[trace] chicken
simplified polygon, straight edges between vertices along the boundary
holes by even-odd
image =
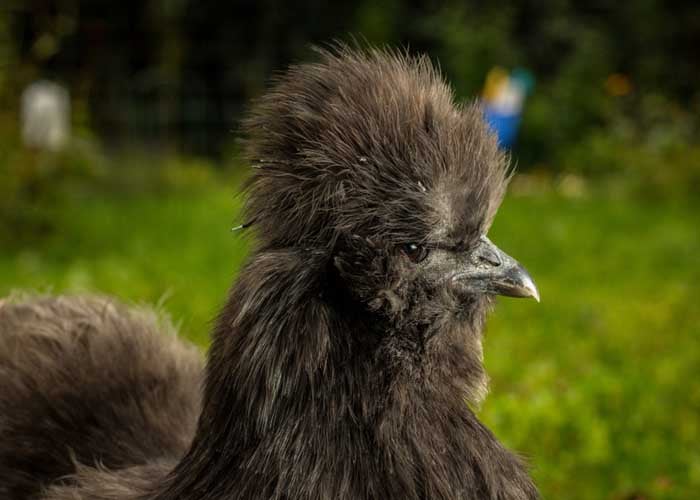
[[[482,363],[482,327],[495,295],[540,298],[526,270],[486,237],[507,186],[508,163],[476,104],[456,105],[451,90],[427,59],[389,51],[340,47],[319,53],[320,62],[291,67],[254,106],[245,124],[246,154],[254,169],[246,187],[245,225],[257,235],[256,243],[215,323],[205,369],[196,354],[152,315],[105,299],[59,297],[9,301],[0,310],[0,496],[13,500],[238,499],[474,499],[528,500],[539,497],[522,461],[499,443],[471,410],[486,395],[487,379]]]

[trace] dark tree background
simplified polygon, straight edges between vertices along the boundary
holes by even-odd
[[[697,106],[700,71],[696,53],[700,43],[700,4],[693,1],[644,0],[624,2],[554,0],[510,2],[504,0],[427,2],[408,0],[337,2],[310,0],[291,2],[278,0],[221,2],[217,0],[10,0],[5,14],[16,59],[22,62],[22,69],[12,80],[17,87],[41,75],[65,82],[76,98],[86,101],[84,117],[108,144],[139,143],[175,147],[187,152],[218,155],[231,143],[236,121],[248,100],[260,93],[270,75],[290,62],[310,57],[309,46],[357,37],[372,43],[396,45],[427,52],[437,60],[462,97],[478,94],[487,71],[494,65],[523,66],[534,72],[537,82],[533,113],[528,114],[521,145],[526,162],[542,161],[556,149],[581,137],[589,129],[604,122],[611,103],[606,99],[604,81],[610,74],[621,73],[631,80],[636,95],[659,93],[683,107]]]

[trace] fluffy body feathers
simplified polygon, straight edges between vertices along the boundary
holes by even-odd
[[[75,463],[114,469],[120,469],[182,455],[189,446],[200,408],[200,385],[203,361],[198,350],[179,341],[171,324],[151,311],[125,307],[111,300],[94,297],[16,297],[0,303],[0,498],[11,500],[39,497],[42,485],[75,472]]]

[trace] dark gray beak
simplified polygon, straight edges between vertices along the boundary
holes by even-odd
[[[467,292],[509,296],[514,297],[531,297],[540,302],[540,296],[536,286],[528,272],[514,259],[501,250],[484,236],[474,250],[467,254],[452,278],[455,284]]]

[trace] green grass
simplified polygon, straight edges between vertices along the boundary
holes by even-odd
[[[531,455],[536,476],[547,498],[593,499],[660,498],[694,498],[700,486],[700,308],[698,304],[700,272],[697,206],[594,199],[581,201],[546,199],[507,199],[492,232],[493,238],[527,264],[540,286],[542,305],[502,300],[491,320],[486,346],[486,363],[493,380],[492,394],[483,407],[483,417],[508,444]]]
[[[76,292],[93,291],[117,296],[127,301],[151,304],[162,303],[187,337],[203,345],[206,343],[211,322],[246,254],[246,237],[229,231],[237,222],[236,213],[241,201],[231,186],[217,189],[144,195],[139,193],[125,197],[88,195],[56,209],[54,214],[56,227],[38,245],[5,251],[0,248],[0,296],[14,289],[52,292],[67,291]]]
[[[502,299],[490,320],[486,340],[486,364],[492,379],[492,391],[480,410],[483,419],[506,444],[528,456],[545,499],[683,499],[695,497],[700,488],[700,286],[698,206],[690,203],[656,203],[605,198],[569,200],[551,195],[507,198],[491,233],[492,239],[527,266],[540,286],[542,303]],[[237,201],[233,185],[197,191],[124,197],[87,195],[55,210],[56,231],[43,238],[38,246],[0,249],[0,295],[15,289],[95,291],[116,295],[128,301],[156,303],[162,300],[186,336],[205,346],[208,328],[247,250],[244,238],[228,231],[236,222]]]

